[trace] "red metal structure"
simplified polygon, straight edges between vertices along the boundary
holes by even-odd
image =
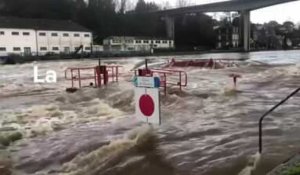
[[[222,69],[226,67],[231,67],[237,64],[234,62],[238,60],[234,59],[207,59],[189,60],[185,60],[177,61],[174,59],[170,59],[172,60],[167,62],[169,63],[164,67],[198,67],[203,68],[218,69]]]
[[[75,82],[78,82],[78,86],[79,88],[83,87],[82,84],[84,81],[88,81],[89,79],[89,86],[101,87],[103,85],[107,85],[109,81],[114,82],[118,82],[120,73],[120,68],[123,66],[111,65],[104,65],[106,66],[86,67],[77,67],[67,68],[65,71],[65,78],[66,80],[70,80],[72,84],[72,88],[74,88],[75,84]]]
[[[165,96],[167,93],[167,87],[170,86],[178,86],[181,92],[182,88],[187,86],[188,78],[188,77],[186,72],[181,70],[167,69],[138,69],[140,70],[135,70],[135,76],[148,76],[153,77],[151,76],[159,77],[160,79],[160,88],[161,86],[164,90]]]

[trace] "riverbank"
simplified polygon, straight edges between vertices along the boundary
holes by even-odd
[[[300,154],[297,155],[286,161],[280,165],[268,174],[269,175],[299,175],[300,173]]]

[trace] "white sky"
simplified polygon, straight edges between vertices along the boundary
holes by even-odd
[[[251,21],[254,23],[262,23],[267,22],[271,20],[275,20],[279,22],[279,23],[283,23],[285,21],[290,20],[296,23],[300,23],[300,1],[294,1],[296,2],[285,3],[278,5],[265,8],[257,10],[251,12]],[[176,4],[177,0],[147,0],[145,1],[152,2],[150,1],[155,2],[158,4],[165,4],[167,1],[173,8]],[[189,1],[193,4],[202,4],[216,2],[223,1],[225,0],[187,0]]]

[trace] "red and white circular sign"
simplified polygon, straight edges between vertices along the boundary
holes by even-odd
[[[141,96],[139,100],[139,104],[140,110],[146,117],[151,117],[153,114],[155,110],[155,106],[154,101],[150,95],[145,94]]]
[[[160,108],[159,89],[157,88],[146,88],[136,87],[135,90],[135,101],[136,117],[141,121],[154,124],[160,124],[161,120],[160,115]]]

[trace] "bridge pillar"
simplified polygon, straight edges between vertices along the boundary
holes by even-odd
[[[249,50],[250,52],[250,32],[251,28],[250,15],[250,11],[248,10],[244,11],[242,11],[241,16],[242,16],[243,28],[243,47],[244,51],[248,52]]]
[[[166,16],[165,19],[166,25],[166,29],[167,37],[173,39],[175,38],[175,21],[174,17]]]

